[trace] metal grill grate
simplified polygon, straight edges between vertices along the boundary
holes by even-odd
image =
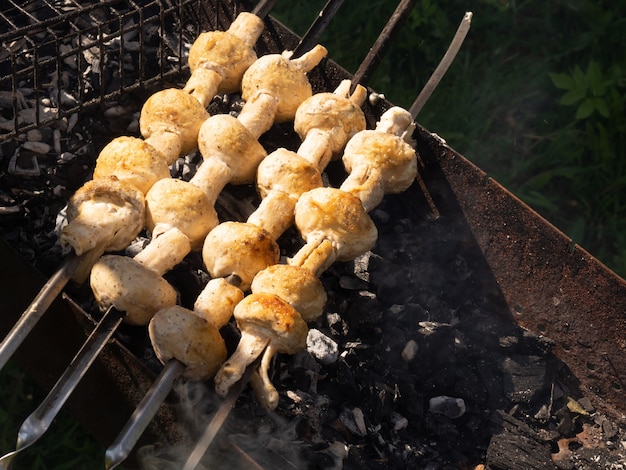
[[[104,101],[117,99],[124,93],[142,88],[148,89],[184,72],[186,64],[178,58],[185,57],[186,50],[202,28],[218,28],[220,18],[210,14],[214,9],[201,0],[146,0],[142,2],[113,0],[81,2],[74,0],[32,0],[28,1],[8,0],[0,13],[0,141],[52,122],[61,120]]]

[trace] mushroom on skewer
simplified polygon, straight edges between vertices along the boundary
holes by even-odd
[[[382,117],[375,132],[379,140],[358,138],[367,130],[356,134],[346,145],[344,157],[349,163],[348,168],[359,168],[359,175],[367,175],[357,179],[358,185],[348,177],[345,187],[352,188],[357,195],[342,189],[318,187],[299,196],[295,209],[295,222],[306,243],[290,261],[290,266],[282,268],[272,267],[258,273],[252,284],[253,296],[268,294],[282,298],[292,306],[302,321],[302,313],[308,322],[320,315],[323,297],[318,290],[320,286],[310,279],[317,279],[335,261],[345,261],[353,259],[371,249],[377,240],[377,230],[359,196],[370,202],[378,199],[380,192],[399,192],[405,190],[416,177],[416,151],[404,140],[411,128],[412,119],[406,119],[406,111],[393,107]],[[252,375],[251,384],[260,403],[269,410],[277,407],[278,395],[268,376],[267,367],[262,366]],[[230,358],[215,376],[216,391],[223,396],[232,384],[232,376],[238,369],[229,365]],[[242,358],[255,354],[254,339],[251,347],[243,340],[234,355],[236,365]],[[373,150],[366,154],[362,145],[372,146]],[[301,272],[309,272],[307,279]],[[294,282],[298,273],[302,277]],[[268,364],[264,357],[262,364]]]

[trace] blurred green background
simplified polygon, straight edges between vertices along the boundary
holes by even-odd
[[[626,90],[626,35],[626,2],[579,0],[563,1],[449,0],[445,1],[417,0],[414,9],[369,84],[398,106],[409,107],[437,65],[466,11],[474,12],[472,28],[457,59],[418,118],[420,124],[444,138],[454,148],[483,169],[621,276],[626,276],[626,175],[624,94]],[[398,3],[390,0],[346,1],[320,41],[329,49],[329,56],[353,74]],[[74,420],[62,413],[43,440],[25,454],[16,469],[85,469],[102,468],[104,448],[87,436]],[[13,363],[0,374],[0,450],[13,449],[19,424],[45,396]],[[279,0],[271,14],[302,36],[326,0]]]

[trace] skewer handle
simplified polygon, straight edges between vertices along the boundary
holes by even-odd
[[[63,289],[81,264],[82,258],[72,253],[68,256],[63,264],[59,269],[46,283],[32,302],[12,328],[0,345],[0,370],[4,367],[13,354],[32,330],[40,319]]]
[[[126,459],[173,387],[174,383],[179,377],[185,368],[184,364],[174,359],[168,361],[151,387],[141,401],[120,433],[105,453],[105,466],[106,470],[115,468]]]
[[[49,428],[56,416],[75,388],[109,340],[122,321],[124,315],[110,307],[68,367],[48,394],[35,411],[24,421],[19,430],[16,449],[21,450],[30,446],[42,437]]]

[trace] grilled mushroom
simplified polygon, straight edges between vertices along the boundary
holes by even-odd
[[[201,33],[194,42],[190,48],[188,61],[191,72],[191,76],[183,89],[194,97],[206,107],[217,93],[232,93],[239,91],[243,73],[258,59],[253,47],[264,28],[263,20],[254,14],[241,12],[226,31],[212,31]]]
[[[133,258],[116,255],[104,255],[92,268],[90,282],[95,298],[102,311],[112,306],[121,311],[126,313],[125,322],[136,325],[146,325],[157,311],[176,304],[177,294],[175,290],[162,276],[180,262],[189,250],[189,238],[178,230],[173,229],[152,240],[148,246]]]
[[[189,380],[198,381],[208,380],[214,376],[227,357],[227,352],[225,343],[217,328],[212,324],[192,311],[176,305],[158,311],[150,321],[148,329],[151,342],[158,359],[164,364],[173,359],[180,361],[185,365],[183,377]]]
[[[322,45],[318,45],[297,59],[290,60],[290,51],[282,54],[269,54],[258,59],[243,75],[241,87],[243,99],[252,104],[256,102],[261,95],[268,95],[269,99],[268,106],[275,100],[275,113],[272,113],[270,122],[265,124],[245,125],[249,128],[269,129],[271,122],[285,122],[293,120],[297,109],[303,101],[312,95],[312,88],[305,74],[311,70],[326,56],[327,51]],[[250,115],[266,120],[267,113],[256,111]],[[242,114],[248,113],[245,105]],[[239,116],[243,119],[247,118]]]
[[[137,188],[145,195],[155,182],[170,176],[169,168],[164,158],[158,151],[141,139],[128,136],[123,136],[114,139],[103,148],[97,159],[93,175],[94,179],[110,176],[116,176],[119,180],[128,182]]]
[[[87,257],[74,277],[79,283],[85,280],[92,265],[105,251],[115,251],[123,249],[135,238],[144,226],[145,214],[145,202],[143,194],[133,186],[112,176],[88,181],[69,199],[67,210],[68,224],[62,229],[59,241],[62,246],[71,247],[77,255],[83,255]]]
[[[316,188],[302,195],[296,204],[295,223],[307,243],[294,257],[291,264],[305,267],[318,276],[332,264],[335,260],[344,261],[350,260],[372,248],[377,238],[378,233],[375,225],[362,206],[360,199],[347,192],[333,188]]]
[[[240,379],[248,365],[252,363],[263,352],[261,363],[253,380],[254,389],[261,404],[269,410],[275,409],[278,403],[278,393],[269,378],[269,368],[271,360],[276,353],[293,354],[305,347],[308,327],[297,311],[286,302],[276,295],[263,293],[249,295],[235,307],[234,316],[241,333],[241,338],[235,352],[222,366],[215,377],[216,392],[221,396],[225,396],[232,385]]]
[[[198,250],[202,247],[205,237],[218,223],[218,218],[213,204],[202,190],[192,183],[172,178],[167,178],[156,182],[146,195],[146,226],[151,232],[153,237],[157,237],[171,228],[175,228],[183,232],[189,239],[191,250]]]
[[[350,138],[359,131],[365,130],[366,126],[365,116],[361,108],[366,96],[366,89],[359,84],[350,96],[351,80],[343,80],[334,92],[317,93],[306,100],[297,108],[294,120],[294,129],[299,135],[303,141],[297,153],[312,163],[321,171],[327,166],[328,162],[342,151]]]
[[[278,246],[268,232],[253,224],[236,222],[223,222],[214,228],[208,235],[205,240],[202,252],[203,260],[209,274],[214,278],[225,278],[232,275],[237,276],[240,280],[239,288],[243,291],[248,290],[255,275],[261,270],[271,265],[278,263],[280,254]]]
[[[321,282],[310,270],[297,266],[278,264],[269,267],[259,272],[252,281],[251,288],[252,293],[267,293],[276,295],[291,305],[301,316],[304,321],[310,322],[318,318],[322,313],[327,300],[327,295]]]
[[[413,119],[408,111],[398,107],[393,107],[383,114],[375,130],[367,130],[359,132],[347,143],[342,160],[346,169],[350,174],[341,186],[342,190],[349,192],[360,198],[367,212],[379,204],[386,193],[399,193],[405,191],[413,182],[417,174],[417,162],[415,150],[407,141],[413,128]]]
[[[172,88],[160,91],[152,95],[147,99],[142,108],[139,121],[141,134],[147,142],[159,151],[165,158],[169,166],[179,157],[190,153],[197,149],[197,138],[200,127],[209,116],[208,112],[200,102],[184,91]]]

